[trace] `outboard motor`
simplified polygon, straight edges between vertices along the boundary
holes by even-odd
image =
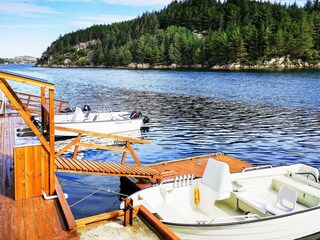
[[[131,112],[133,113],[130,114],[130,119],[134,119],[138,118],[142,116],[142,113],[139,111],[135,110]]]
[[[82,111],[91,111],[91,109],[89,105],[84,105],[82,109]]]
[[[150,122],[150,118],[147,116],[145,116],[143,120],[143,124],[146,124]]]
[[[75,110],[72,110],[69,106],[65,108],[60,112],[70,113],[68,112],[72,112]]]

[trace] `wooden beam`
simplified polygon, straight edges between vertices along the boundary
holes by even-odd
[[[50,186],[49,184],[50,191],[50,195],[52,195],[54,193],[55,189],[55,157],[54,159],[55,151],[55,145],[54,126],[54,89],[49,89],[49,142],[50,146],[49,155],[49,161],[50,163],[49,170],[50,168],[49,177]]]
[[[115,210],[115,211],[104,213],[93,216],[88,217],[76,220],[77,225],[77,229],[80,230],[86,228],[95,226],[99,225],[104,224],[109,220],[123,215],[123,211],[121,210]]]
[[[13,105],[17,110],[20,115],[31,129],[41,142],[48,152],[50,152],[50,148],[49,145],[46,140],[34,124],[31,119],[32,115],[26,110],[22,108],[22,107],[17,100],[12,94],[10,90],[11,89],[9,85],[9,90],[7,87],[4,82],[6,82],[6,80],[0,78],[0,88],[11,102]]]
[[[77,144],[74,149],[73,158],[73,159],[77,159],[78,149],[79,151],[79,147]]]
[[[56,154],[55,156],[58,157],[64,153],[65,151],[74,145],[78,142],[80,142],[82,134],[80,133],[78,136],[64,147],[57,153]]]
[[[134,138],[122,136],[111,134],[106,134],[95,132],[88,131],[75,129],[73,128],[68,128],[59,126],[55,126],[56,131],[57,130],[69,132],[81,133],[84,135],[88,135],[100,137],[109,138],[127,142],[130,142],[144,144],[151,144],[151,141]]]
[[[115,151],[124,152],[128,152],[129,150],[125,148],[110,146],[100,145],[96,144],[92,144],[88,143],[79,142],[77,143],[76,144],[76,145],[88,148],[99,149]]]
[[[177,236],[166,226],[157,218],[149,211],[143,206],[141,205],[139,206],[138,215],[140,216],[146,220],[156,231],[155,233],[161,238],[159,239],[164,239],[179,240],[178,236]]]
[[[128,152],[123,152],[121,163],[122,164],[126,163],[125,162],[126,157],[127,153]]]
[[[30,119],[31,116],[32,118],[32,116],[20,99],[10,86],[6,80],[2,78],[0,78],[1,83],[2,83],[7,90],[8,93],[6,94],[9,94],[14,98],[16,103],[20,106],[20,109],[24,110]],[[9,98],[8,98],[11,103],[12,103]]]
[[[56,193],[58,197],[60,205],[64,213],[65,219],[67,223],[67,226],[69,230],[74,229],[78,226],[77,225],[73,215],[69,206],[66,200],[57,178],[55,180],[55,185]]]
[[[134,160],[136,161],[137,165],[141,166],[141,164],[137,156],[134,151],[129,142],[127,142],[126,145],[127,148],[131,154]]]
[[[0,78],[2,78],[28,84],[40,87],[44,87],[50,89],[54,89],[54,84],[52,84],[43,80],[26,76],[14,73],[4,72],[5,71],[0,71]]]

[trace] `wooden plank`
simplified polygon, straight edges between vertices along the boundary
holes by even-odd
[[[137,165],[141,166],[141,164],[138,158],[129,142],[127,142],[126,145],[127,148],[131,154],[134,160],[136,161]]]
[[[73,165],[73,166],[77,171],[81,171],[83,169],[77,165],[73,159],[69,159],[68,157],[68,162]]]
[[[44,206],[42,197],[35,197],[37,198],[33,198],[33,200],[35,208],[35,218],[38,226],[38,230],[40,239],[49,239],[53,234],[51,227],[51,224],[49,220],[46,215],[46,211]]]
[[[89,227],[91,227],[103,224],[107,222],[107,220],[115,218],[123,215],[123,211],[121,210],[118,210],[114,211],[100,214],[93,216],[92,216],[76,220],[77,225],[77,229],[83,229]]]
[[[54,89],[54,84],[52,84],[44,80],[40,79],[32,78],[28,76],[23,76],[15,73],[11,73],[0,71],[0,78],[2,78],[15,81],[18,82],[24,83],[40,87],[45,87],[50,89]]]
[[[112,164],[114,163],[108,162],[103,163],[109,168],[113,170],[113,172],[118,174],[122,172],[115,166],[117,165]]]
[[[72,163],[77,166],[79,166],[77,167],[84,171],[88,171],[89,170],[85,167],[87,166],[82,165],[78,160],[72,159]]]
[[[34,164],[34,147],[28,147],[26,148],[25,149],[25,179],[26,193],[25,197],[28,198],[33,197],[34,195],[33,186],[34,186],[33,182],[34,176],[33,166]]]
[[[53,237],[57,237],[63,235],[65,230],[64,227],[64,221],[60,215],[59,212],[60,207],[58,205],[57,200],[47,200],[43,202],[46,210],[47,215],[50,219],[50,224],[51,230],[53,233]]]
[[[82,160],[77,160],[78,162],[79,163],[86,167],[88,172],[94,172],[94,170],[86,161]]]
[[[97,172],[101,172],[99,167],[96,166],[93,162],[94,161],[88,160],[81,160],[84,161],[93,168],[93,170]]]
[[[102,163],[108,168],[109,168],[111,172],[116,173],[118,173],[118,170],[115,168],[114,167],[112,164],[106,162]]]
[[[54,157],[55,149],[55,145],[54,126],[54,88],[50,88],[49,91],[49,143],[50,147],[51,148],[47,149],[49,153],[49,189],[50,187],[49,193],[52,194],[54,193],[55,189],[55,161]]]
[[[77,169],[73,166],[74,165],[69,162],[69,159],[65,158],[60,158],[64,160],[62,161],[68,166],[70,170],[75,170]]]
[[[130,166],[123,164],[119,164],[119,167],[120,165],[122,169],[127,173],[131,174],[135,174],[135,170],[134,172],[133,170]]]
[[[41,196],[42,194],[42,180],[41,165],[43,164],[41,161],[41,146],[35,146],[34,149],[33,169],[33,196]],[[45,174],[44,172],[43,174]]]
[[[37,221],[36,223],[34,208],[33,199],[31,198],[27,199],[24,199],[23,202],[23,208],[24,222],[26,230],[26,239],[39,239],[38,228]]]
[[[25,198],[26,194],[25,171],[25,152],[23,148],[15,148],[15,160],[14,167],[15,175],[14,173],[15,183],[15,200],[19,200]]]
[[[96,167],[94,168],[98,170],[98,171],[103,173],[104,172],[106,171],[98,165],[96,161],[89,160],[85,160],[92,165],[94,167]]]
[[[64,213],[64,215],[66,219],[68,227],[68,229],[75,229],[77,225],[76,224],[74,217],[66,200],[64,196],[61,188],[59,183],[57,179],[55,179],[56,185],[56,193],[58,197],[60,205]]]
[[[41,154],[41,168],[42,176],[41,174],[42,182],[42,186],[44,192],[45,190],[46,194],[49,194],[49,177],[47,173],[49,172],[49,155],[45,148],[43,147],[40,148]]]
[[[70,170],[69,166],[66,164],[64,159],[62,158],[56,158],[57,162],[58,160],[60,164],[63,165],[64,169],[66,170]]]
[[[4,221],[0,223],[3,225],[2,234],[2,239],[11,239],[11,221],[12,205],[13,201],[7,197],[3,196],[2,197],[4,198],[2,207],[3,215],[3,219]]]
[[[110,169],[107,168],[103,163],[104,162],[101,162],[97,161],[96,163],[99,167],[103,169],[105,173],[110,173]]]
[[[63,165],[56,159],[58,158],[55,158],[55,162],[57,170],[58,169],[63,169]]]
[[[157,231],[158,235],[161,239],[167,239],[176,240],[180,239],[166,226],[157,218],[143,206],[141,206],[143,205],[139,206],[138,215],[142,217]]]
[[[11,231],[12,239],[25,239],[26,230],[25,226],[23,208],[23,201],[21,200],[15,200],[17,201],[13,201],[12,211],[11,218]]]
[[[109,146],[108,146],[96,144],[87,143],[81,142],[79,142],[75,145],[81,146],[87,148],[98,149],[107,150],[123,152],[127,152],[129,150],[121,147]]]

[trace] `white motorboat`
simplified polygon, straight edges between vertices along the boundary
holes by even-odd
[[[55,114],[54,121],[56,126],[76,129],[107,134],[120,134],[124,132],[139,130],[143,124],[148,122],[150,120],[146,117],[142,117],[142,113],[134,111],[132,113],[128,112],[93,112],[89,110],[83,111],[77,107],[74,112],[71,112]],[[77,136],[78,133],[55,130],[55,136],[64,137],[70,137]]]
[[[194,179],[190,175],[177,177],[169,183],[164,182],[159,185],[142,190],[131,195],[134,206],[143,205],[182,239],[217,239],[221,240],[228,239],[295,239],[320,232],[320,192],[319,173],[316,168],[301,164],[260,169],[253,169],[239,173],[230,174],[229,167],[226,163],[209,159],[202,178]]]

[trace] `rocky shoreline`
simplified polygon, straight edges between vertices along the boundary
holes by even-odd
[[[131,63],[126,66],[100,66],[88,65],[84,66],[72,65],[35,65],[36,67],[57,68],[105,68],[128,69],[146,70],[149,69],[171,69],[175,70],[180,69],[192,69],[215,70],[268,70],[266,69],[274,70],[279,69],[277,70],[294,69],[320,69],[320,62],[316,63],[312,63],[304,62],[301,60],[290,61],[288,58],[271,59],[270,61],[266,61],[255,64],[248,64],[234,63],[217,65],[211,66],[198,64],[190,65],[180,65],[176,64],[166,65],[154,65],[147,63],[139,64],[141,63]]]

